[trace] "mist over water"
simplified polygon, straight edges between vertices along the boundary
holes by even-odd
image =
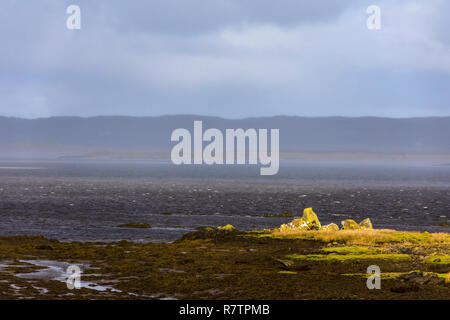
[[[292,218],[268,218],[261,215],[290,211],[299,217],[304,207],[313,207],[322,223],[338,222],[348,218],[358,221],[368,217],[372,220],[375,228],[391,228],[399,230],[441,231],[448,232],[448,228],[438,226],[449,219],[450,205],[450,166],[419,166],[342,163],[309,163],[281,162],[279,174],[275,176],[259,176],[259,166],[175,166],[171,163],[151,161],[77,161],[40,161],[0,162],[0,235],[40,234],[61,240],[107,240],[126,239],[140,241],[172,241],[200,226],[216,226],[230,223],[242,230],[274,228]],[[149,229],[116,228],[118,224],[139,221],[147,222],[153,227]]]

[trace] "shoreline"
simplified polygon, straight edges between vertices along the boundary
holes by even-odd
[[[450,233],[406,232],[379,229],[369,230],[307,231],[282,233],[271,230],[258,230],[243,232],[235,229],[205,227],[186,234],[172,243],[137,243],[129,241],[97,242],[62,242],[38,236],[0,236],[0,299],[282,299],[450,299]],[[80,279],[86,284],[82,289],[68,290],[61,267],[76,264],[84,269]],[[381,290],[369,290],[366,285],[367,269],[372,264],[381,268]],[[59,270],[59,278],[42,278],[42,273],[46,274],[46,269]],[[410,271],[426,272],[415,274]]]

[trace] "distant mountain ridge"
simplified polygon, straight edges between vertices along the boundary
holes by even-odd
[[[185,128],[192,131],[194,120],[203,120],[203,130],[210,128],[226,129],[247,128],[280,128],[280,150],[302,152],[363,152],[386,153],[450,153],[450,117],[409,118],[403,119],[368,117],[355,118],[341,117],[318,117],[314,118],[290,116],[283,116],[237,119],[190,115],[174,115],[172,116],[146,117],[112,116],[104,116],[84,118],[78,117],[56,117],[36,119],[28,119],[0,117],[0,157],[12,157],[18,155],[75,155],[90,152],[106,151],[135,152],[169,152],[174,143],[170,141],[171,132],[177,128]]]

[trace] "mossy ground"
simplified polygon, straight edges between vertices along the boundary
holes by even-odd
[[[182,238],[174,243],[138,243],[123,241],[110,243],[76,242],[65,243],[38,237],[0,237],[0,299],[157,299],[161,298],[194,299],[450,299],[450,287],[446,285],[423,285],[418,291],[399,293],[389,290],[402,283],[394,276],[414,270],[433,272],[444,275],[450,271],[450,265],[447,260],[450,253],[450,234],[407,233],[391,231],[341,231],[331,232],[309,231],[305,233],[284,235],[265,232],[240,232],[236,230],[220,230],[206,228]],[[15,274],[36,271],[41,268],[20,261],[37,259],[87,264],[94,268],[91,275],[81,278],[103,285],[108,285],[122,292],[98,291],[90,289],[68,290],[65,283],[52,280],[38,280],[18,278]],[[382,290],[367,290],[365,275],[368,265],[376,264],[381,268]],[[282,259],[293,261],[289,264],[279,263]]]
[[[287,255],[286,257],[291,259],[305,261],[341,261],[356,260],[360,261],[365,260],[388,260],[393,262],[398,261],[406,261],[411,259],[410,255],[404,254],[335,254],[320,254],[298,255],[299,254]]]

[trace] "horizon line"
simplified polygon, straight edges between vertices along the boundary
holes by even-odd
[[[122,115],[118,114],[104,115],[82,116],[74,115],[63,115],[42,117],[28,118],[17,116],[0,115],[0,118],[4,118],[24,120],[43,120],[63,118],[91,119],[98,118],[136,118],[134,119],[143,118],[159,118],[182,117],[191,117],[214,118],[224,120],[240,120],[259,119],[282,118],[295,118],[318,119],[343,118],[352,119],[368,119],[366,118],[377,119],[402,120],[423,119],[439,119],[450,118],[450,115],[444,116],[436,116],[432,115],[428,116],[399,117],[377,116],[372,115],[362,116],[342,116],[338,115],[320,116],[287,115],[283,114],[268,116],[253,116],[238,118],[233,118],[218,116],[195,114],[186,113],[186,114],[179,113],[181,114],[167,114],[150,116]]]

